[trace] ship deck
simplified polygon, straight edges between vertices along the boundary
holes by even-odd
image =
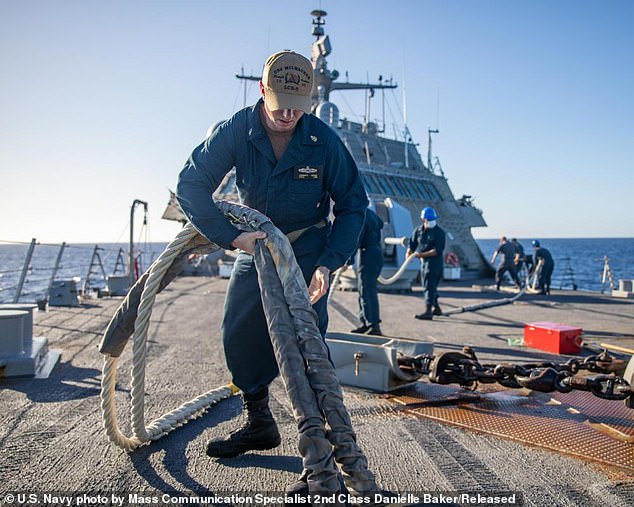
[[[283,443],[275,450],[249,453],[232,459],[210,459],[203,453],[206,440],[226,434],[238,424],[241,410],[239,396],[222,401],[201,416],[155,442],[127,454],[107,441],[103,431],[99,399],[102,358],[97,349],[103,332],[122,298],[103,298],[75,308],[51,308],[46,312],[35,312],[34,336],[47,336],[50,348],[60,349],[63,357],[48,379],[0,379],[0,492],[31,493],[144,495],[159,498],[161,494],[282,492],[301,472],[296,426],[285,390],[279,378],[272,386],[272,410],[280,427]],[[345,399],[360,443],[381,488],[399,494],[429,491],[446,493],[512,491],[520,494],[524,505],[634,505],[634,480],[632,470],[568,455],[521,442],[463,428],[396,408],[385,395],[345,386]],[[551,296],[526,295],[513,304],[421,322],[412,317],[423,308],[420,291],[407,294],[379,294],[385,335],[435,341],[435,352],[460,350],[465,343],[473,346],[482,363],[559,360],[563,358],[527,347],[509,346],[509,339],[522,338],[524,323],[535,321],[561,322],[583,328],[586,343],[608,342],[634,349],[634,301],[586,293],[554,290]],[[146,379],[146,421],[153,419],[201,393],[229,382],[220,339],[221,312],[227,281],[221,278],[179,277],[157,297],[149,331]],[[470,283],[446,282],[441,284],[440,301],[445,310],[485,301],[504,295],[473,290]],[[331,299],[331,331],[346,331],[356,326],[357,293],[337,291]],[[117,395],[120,425],[128,435],[131,353],[128,345],[120,361]]]

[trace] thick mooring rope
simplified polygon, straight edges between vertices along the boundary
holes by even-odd
[[[356,442],[349,415],[343,403],[342,392],[326,347],[317,327],[315,313],[310,304],[305,283],[287,238],[261,213],[240,205],[221,201],[216,204],[224,214],[234,220],[236,226],[243,230],[263,230],[269,235],[265,241],[257,240],[255,260],[265,313],[278,365],[298,423],[299,447],[311,492],[339,492],[338,465],[342,469],[345,484],[352,493],[365,494],[376,492],[377,488],[373,474],[368,470],[367,460]],[[114,400],[118,357],[107,355],[104,366],[102,385],[102,408],[107,437],[115,444],[127,450],[159,438],[218,401],[236,392],[233,386],[225,386],[208,392],[144,426],[144,385],[146,338],[152,306],[162,278],[180,253],[198,234],[189,223],[150,268],[134,326],[132,385],[132,423],[133,437],[125,437],[118,428]],[[119,347],[102,343],[102,350],[115,350],[119,353]]]
[[[143,444],[161,437],[190,419],[199,415],[206,409],[217,402],[234,394],[238,391],[234,386],[224,386],[207,392],[154,420],[146,428],[144,410],[146,342],[152,308],[161,280],[176,258],[198,233],[189,223],[166,248],[149,269],[149,274],[143,291],[134,329],[133,346],[133,363],[131,389],[131,421],[133,436],[128,438],[120,431],[117,420],[115,402],[116,374],[119,357],[106,354],[102,376],[101,405],[105,430],[109,440],[125,450],[129,451]]]
[[[511,304],[523,296],[526,292],[526,283],[519,292],[512,297],[489,301],[477,304],[460,307],[445,311],[443,311],[443,316],[450,316],[456,314],[476,311],[489,308]]]
[[[409,263],[415,258],[415,255],[409,254],[396,272],[389,278],[385,278],[380,275],[378,277],[378,282],[384,285],[390,285],[394,283],[400,279]]]
[[[349,415],[344,405],[342,391],[326,347],[317,327],[315,314],[309,302],[307,289],[301,271],[295,260],[291,246],[285,236],[274,233],[274,225],[267,223],[260,228],[269,234],[264,245],[257,243],[255,259],[263,300],[268,302],[264,306],[272,342],[282,378],[292,404],[300,433],[299,448],[303,458],[304,469],[308,471],[308,482],[310,491],[339,492],[337,464],[341,467],[345,484],[350,492],[361,494],[373,493],[377,490],[373,474],[369,471],[367,460],[358,445]],[[324,426],[324,417],[329,427],[329,432]],[[329,451],[332,447],[335,456]]]

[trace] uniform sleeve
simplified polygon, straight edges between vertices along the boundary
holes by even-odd
[[[364,223],[365,211],[368,203],[366,194],[360,178],[356,164],[341,141],[336,137],[327,148],[325,175],[326,188],[334,202],[333,213],[335,217],[330,235],[326,246],[318,261],[318,265],[324,266],[333,271],[343,265],[357,247],[360,234]]]
[[[197,230],[209,240],[226,249],[232,249],[231,243],[240,233],[217,208],[214,203],[212,197],[213,192],[218,188],[223,178],[235,164],[236,128],[234,121],[229,120],[215,129],[213,133],[193,151],[179,175],[177,190],[177,198],[181,208],[187,217]]]
[[[418,246],[418,227],[413,230],[411,237],[409,239],[408,250],[409,248],[410,252],[415,252]]]
[[[438,255],[441,256],[445,248],[446,240],[446,235],[444,231],[442,232],[438,231],[436,235],[436,250]]]

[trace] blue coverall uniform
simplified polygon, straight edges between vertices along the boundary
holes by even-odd
[[[380,323],[380,317],[377,281],[383,266],[383,250],[381,246],[381,230],[384,224],[375,212],[367,208],[364,224],[359,241],[359,259],[357,271],[357,277],[359,304],[359,320],[365,325],[371,325]]]
[[[304,114],[300,119],[284,154],[278,162],[260,117],[261,101],[238,112],[231,118],[218,126],[210,136],[194,150],[180,174],[177,190],[177,198],[182,209],[194,226],[208,239],[224,248],[231,249],[231,243],[240,233],[216,208],[211,197],[230,168],[236,167],[236,181],[240,202],[267,215],[283,233],[309,228],[292,244],[297,261],[308,285],[317,266],[324,266],[333,271],[342,265],[355,249],[363,223],[367,199],[355,162],[335,132],[315,116]],[[237,257],[226,294],[222,332],[226,361],[235,385],[247,394],[258,393],[279,374],[263,311],[253,257],[243,251]],[[313,307],[317,314],[320,332],[325,335],[328,322],[326,297],[322,297]],[[332,226],[311,227],[328,219],[332,198],[335,219]]]
[[[549,251],[546,248],[540,247],[535,250],[534,257],[534,264],[536,267],[539,260],[543,258],[543,264],[539,276],[539,285],[542,294],[550,294],[551,277],[554,270],[554,261]]]
[[[519,256],[519,260],[516,266],[516,270],[518,277],[524,265],[526,265],[526,269],[530,272],[532,265],[532,257],[526,255],[523,247],[520,243],[516,241],[511,241],[516,250],[516,254]]]
[[[520,286],[521,284],[517,274],[517,270],[514,262],[514,258],[517,251],[515,246],[511,243],[507,241],[499,245],[496,251],[497,254],[501,254],[503,258],[497,269],[495,278],[498,290],[503,279],[505,272],[508,271],[516,285]]]
[[[427,307],[432,306],[438,306],[438,294],[437,287],[442,277],[444,264],[443,255],[446,240],[444,230],[437,225],[435,227],[425,229],[423,223],[415,228],[409,241],[409,251],[416,253],[421,253],[435,248],[437,255],[426,257],[421,259],[421,280],[422,288],[425,294],[425,300]]]

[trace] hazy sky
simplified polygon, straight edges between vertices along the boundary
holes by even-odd
[[[476,237],[539,237],[634,236],[634,20],[634,2],[627,0],[533,0],[529,1],[491,0],[282,0],[278,1],[224,0],[139,1],[0,0],[0,240],[59,242],[105,242],[125,239],[130,203],[136,198],[150,202],[150,240],[169,241],[181,226],[159,219],[184,162],[210,126],[243,106],[243,88],[234,76],[243,65],[246,72],[260,73],[263,62],[274,50],[291,49],[310,55],[311,10],[320,7],[328,12],[326,28],[334,48],[328,65],[353,81],[375,81],[380,74],[406,85],[407,121],[423,157],[427,155],[427,127],[441,129],[434,139],[434,155],[438,155],[455,196],[470,194],[490,226],[473,230]],[[346,117],[363,114],[363,92],[334,92],[331,97]],[[402,89],[386,94],[389,121],[401,119]],[[257,100],[257,87],[250,86],[247,103]],[[380,100],[373,101],[372,114],[380,116]]]

